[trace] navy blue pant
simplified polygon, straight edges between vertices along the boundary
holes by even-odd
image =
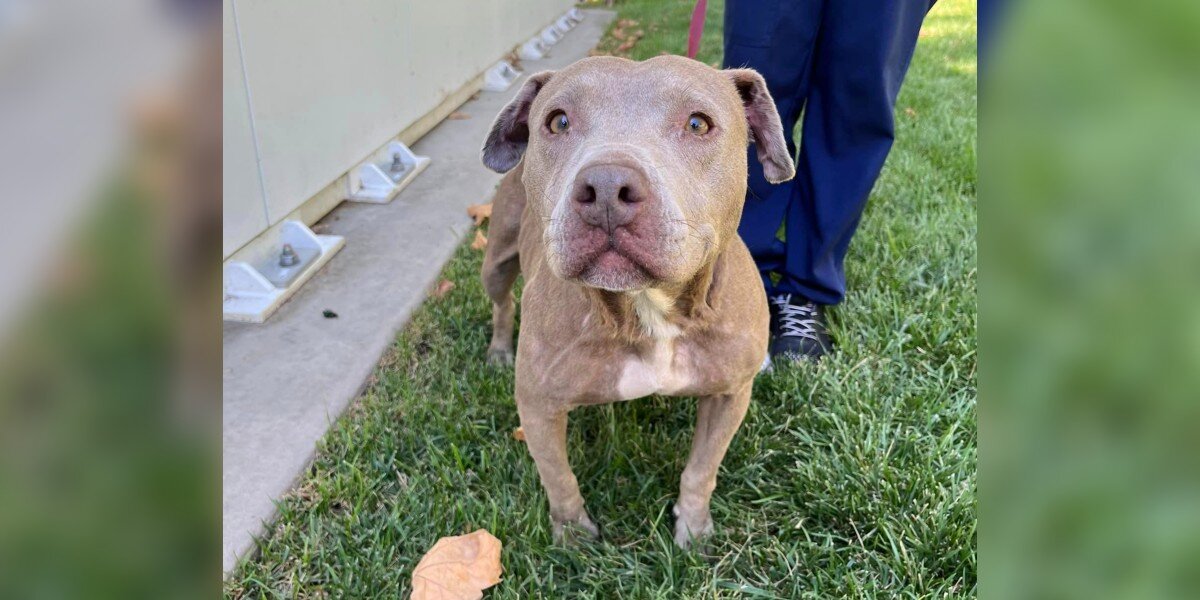
[[[789,149],[796,156],[792,132],[803,114],[802,136],[795,180],[776,185],[767,183],[752,148],[749,154],[749,189],[739,232],[758,264],[768,294],[798,293],[819,304],[836,304],[842,300],[846,288],[842,261],[894,138],[893,112],[896,98],[916,44],[921,23],[932,4],[932,0],[726,0],[724,58],[726,67],[751,67],[763,74],[781,117]],[[773,283],[769,274],[778,274],[779,283]]]

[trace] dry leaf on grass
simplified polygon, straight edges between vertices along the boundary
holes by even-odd
[[[481,250],[485,248],[487,244],[487,238],[483,235],[482,231],[477,229],[475,233],[474,239],[471,245],[471,248],[477,250]]]
[[[627,34],[621,29],[617,28],[612,33],[613,37],[623,42],[614,50],[618,55],[626,53],[633,48],[644,35],[644,31],[640,29],[631,33]]]
[[[625,53],[632,49],[635,44],[640,40],[642,32],[640,30],[629,37],[621,44],[617,47],[616,51],[619,53]]]
[[[635,26],[639,23],[635,20],[625,19],[621,19],[610,33],[611,37],[619,41],[624,41],[629,37],[625,32],[625,28]],[[640,38],[643,32],[640,30],[632,34]]]
[[[443,278],[438,284],[433,292],[433,296],[437,298],[442,298],[452,290],[455,286],[454,282]]]
[[[471,115],[464,112],[457,111],[450,113],[447,117],[447,119],[454,120],[463,120],[470,119]]]
[[[525,441],[525,434],[522,427],[517,427],[512,433],[512,437],[516,440],[521,441]]]
[[[476,227],[480,225],[492,215],[493,203],[487,203],[485,204],[480,204],[472,205],[467,208],[467,214],[474,219]]]
[[[413,586],[412,600],[477,600],[482,598],[482,590],[499,583],[502,570],[500,559],[502,543],[484,528],[466,535],[440,538],[422,558],[415,568],[412,577]]]

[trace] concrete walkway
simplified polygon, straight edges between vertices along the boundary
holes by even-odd
[[[500,177],[480,164],[479,149],[493,118],[524,82],[524,77],[504,93],[484,92],[458,109],[473,118],[445,121],[414,145],[415,153],[433,158],[429,167],[389,205],[342,203],[326,220],[329,233],[346,236],[346,247],[263,325],[224,324],[223,425],[223,571],[228,574],[275,515],[274,500],[290,489],[311,461],[319,438],[361,389],[387,347],[420,303],[457,246],[472,229],[465,207],[489,200]],[[552,49],[548,58],[523,64],[526,73],[561,68],[588,54],[616,14],[606,11],[586,11],[587,18]],[[322,317],[325,308],[339,313],[337,320]]]

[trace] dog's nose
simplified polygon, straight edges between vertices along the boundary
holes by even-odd
[[[603,228],[610,233],[617,228],[628,224],[634,219],[644,202],[650,198],[650,188],[645,177],[639,170],[620,165],[603,164],[590,166],[581,170],[575,180],[572,195],[575,210],[584,222],[593,226]]]

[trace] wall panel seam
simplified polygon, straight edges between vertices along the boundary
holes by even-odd
[[[245,52],[237,9],[237,0],[230,0],[235,34],[238,46],[238,51],[245,92],[249,123],[253,145],[260,190],[260,200],[268,229],[272,224],[269,209],[262,157],[253,104],[250,84],[246,61]]]

